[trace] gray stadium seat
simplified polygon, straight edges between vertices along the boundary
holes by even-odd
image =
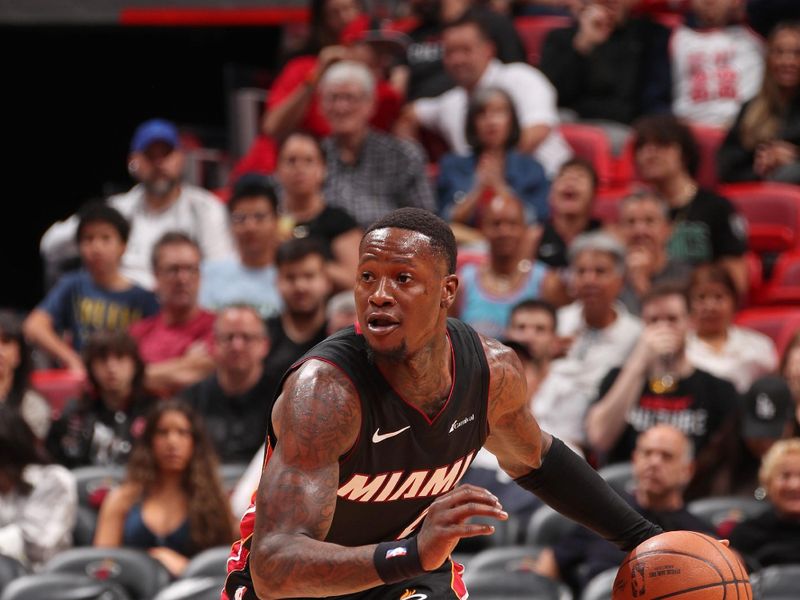
[[[27,575],[17,579],[7,585],[0,596],[0,600],[132,600],[123,587],[112,581],[99,581],[83,575],[71,573],[44,573],[46,574]]]
[[[465,577],[464,581],[471,598],[478,600],[532,600],[572,600],[572,594],[567,586],[531,571],[518,571],[514,572],[500,571],[485,571]]]
[[[75,525],[72,532],[73,540],[74,547],[91,546],[93,543],[94,535],[97,523],[98,513],[91,507],[79,504],[77,509]]]
[[[757,516],[770,506],[765,502],[750,498],[734,496],[717,496],[695,500],[687,504],[687,511],[711,524],[716,528],[725,521],[739,522],[746,518]]]
[[[469,575],[487,571],[506,571],[510,572],[532,569],[532,563],[541,551],[541,547],[525,546],[511,546],[487,549],[473,556],[470,562],[468,571]]]
[[[618,571],[618,568],[615,567],[602,572],[596,575],[585,587],[580,596],[580,600],[611,600],[612,596],[612,587]]]
[[[229,494],[233,491],[236,485],[247,468],[249,464],[245,463],[224,463],[219,466],[219,472],[222,482],[224,490]]]
[[[796,600],[800,595],[800,564],[788,564],[784,565],[773,565],[760,570],[750,576],[755,597],[761,600]]]
[[[148,600],[171,582],[171,575],[161,563],[143,550],[128,548],[106,548],[85,547],[66,550],[58,554],[45,564],[44,571],[50,573],[75,573],[89,576],[99,580],[115,582],[124,587],[133,600]]]
[[[28,574],[28,570],[24,565],[14,558],[3,555],[0,555],[0,593],[11,581]]]
[[[122,481],[125,475],[125,468],[121,466],[94,466],[77,467],[71,470],[76,481],[79,504],[98,510],[100,503],[108,491]]]
[[[152,600],[219,600],[223,586],[225,581],[225,577],[193,577],[179,580],[160,591]]]
[[[633,492],[634,485],[635,481],[631,462],[622,462],[613,464],[603,467],[598,470],[598,474],[619,494],[627,493],[629,494]]]
[[[525,541],[527,545],[544,547],[553,545],[573,529],[577,524],[565,516],[559,513],[547,505],[544,505],[534,512],[528,524]]]
[[[194,556],[189,562],[180,578],[214,577],[225,576],[227,572],[227,560],[231,551],[231,546],[217,546],[203,551]]]
[[[512,545],[516,543],[521,525],[518,519],[511,515],[506,521],[501,521],[488,517],[475,517],[469,520],[475,523],[485,523],[494,526],[495,530],[493,534],[486,536],[478,536],[467,538],[462,538],[456,547],[456,552],[460,554],[474,554],[489,548]]]

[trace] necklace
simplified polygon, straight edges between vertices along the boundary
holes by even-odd
[[[507,274],[503,273],[497,273],[491,270],[491,267],[488,267],[485,273],[487,283],[492,290],[501,294],[509,292],[518,284],[518,280],[521,275],[530,271],[532,267],[532,262],[528,259],[522,259],[517,263],[516,267],[512,272]]]

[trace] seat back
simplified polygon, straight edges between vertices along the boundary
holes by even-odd
[[[771,305],[780,304],[795,305],[800,303],[800,251],[796,250],[779,254],[775,263],[772,275],[768,283],[757,296],[757,303]]]
[[[699,158],[699,162],[695,178],[700,186],[709,189],[714,189],[718,186],[717,165],[717,152],[725,138],[727,130],[723,128],[693,123],[690,128],[697,146]]]
[[[193,577],[179,580],[171,584],[159,592],[152,600],[219,600],[221,595],[221,591],[225,583],[225,577]]]
[[[518,600],[535,598],[537,600],[572,600],[572,594],[566,586],[530,570],[520,570],[518,571],[484,571],[472,574],[466,572],[464,580],[471,597],[487,600],[499,599]]]
[[[58,554],[45,564],[44,571],[50,573],[73,573],[83,575],[100,581],[116,583],[124,587],[133,600],[148,600],[171,582],[171,575],[161,563],[143,550],[128,548],[104,548],[86,547],[66,550]]]
[[[220,477],[225,491],[229,494],[233,492],[234,488],[241,478],[248,466],[248,463],[225,463],[220,465],[219,470]]]
[[[611,600],[612,596],[612,587],[619,568],[614,567],[597,574],[591,579],[582,592],[580,596],[580,600]]]
[[[79,504],[77,509],[75,525],[72,532],[73,538],[73,545],[77,547],[90,546],[93,544],[98,516],[98,512],[91,507]]]
[[[567,16],[549,15],[543,15],[539,16],[522,16],[514,18],[514,26],[524,46],[528,63],[534,66],[538,66],[541,58],[542,49],[546,36],[551,30],[555,29],[568,27],[574,23],[573,19]]]
[[[754,589],[755,597],[765,600],[788,600],[798,598],[800,587],[800,564],[787,564],[783,565],[773,565],[760,570],[751,576],[751,582]]]
[[[230,555],[231,550],[230,546],[217,546],[205,550],[197,554],[190,560],[180,578],[214,577],[225,576],[227,572],[227,560]]]
[[[534,512],[528,524],[525,541],[526,544],[536,546],[552,546],[578,525],[576,523],[547,505],[543,505]]]
[[[0,555],[0,593],[11,581],[28,574],[28,569],[21,563],[17,560],[8,556]]]
[[[599,182],[598,188],[607,188],[615,181],[616,171],[611,142],[607,134],[600,126],[583,123],[562,123],[559,127],[560,132],[572,149],[575,155],[591,163],[597,174]]]
[[[94,465],[92,466],[78,467],[71,470],[75,478],[77,488],[79,505],[98,510],[109,491],[123,480],[125,475],[125,467],[114,465],[106,466]]]
[[[800,248],[800,188],[794,185],[778,183],[756,182],[724,185],[718,188],[720,194],[731,200],[748,224],[748,238],[750,250],[760,253],[777,253]]]
[[[521,546],[515,545],[511,546],[492,548],[479,552],[470,560],[468,572],[471,576],[484,571],[498,571],[502,572],[532,570],[536,559],[543,548],[529,545]]]
[[[738,522],[759,515],[767,509],[768,505],[764,502],[750,498],[735,496],[717,496],[698,499],[688,503],[686,508],[692,514],[718,528],[722,523]]]
[[[0,600],[132,600],[123,587],[112,581],[100,581],[81,574],[65,573],[42,573],[34,575],[27,575],[16,579],[7,585],[0,596]]]
[[[70,370],[57,368],[59,369],[37,369],[31,372],[30,380],[32,388],[38,392],[47,400],[51,407],[53,419],[57,419],[68,401],[79,397],[83,394],[86,378]]]

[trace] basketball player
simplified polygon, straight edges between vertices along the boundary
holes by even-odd
[[[501,467],[522,486],[556,509],[627,550],[661,531],[630,508],[588,465],[557,439],[541,431],[528,409],[524,372],[514,352],[493,339],[480,337],[470,327],[446,316],[459,288],[455,274],[456,244],[448,224],[423,209],[403,208],[373,223],[362,239],[355,292],[358,323],[324,340],[287,371],[273,409],[267,444],[266,464],[253,507],[242,518],[242,540],[234,545],[223,599],[238,600],[333,596],[351,599],[466,599],[460,566],[448,559],[460,538],[492,534],[492,525],[467,522],[471,517],[508,518],[496,498],[484,489],[457,483],[482,445],[495,454]]]

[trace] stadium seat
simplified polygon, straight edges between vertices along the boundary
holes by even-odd
[[[538,66],[540,61],[542,48],[547,34],[554,29],[563,28],[573,25],[574,21],[571,17],[554,15],[543,15],[539,16],[519,16],[514,19],[514,25],[522,41],[525,48],[528,63],[534,66]]]
[[[798,582],[800,582],[800,564],[787,564],[785,565],[773,565],[760,570],[751,575],[751,581],[754,591],[754,596],[762,600],[796,600],[798,596]]]
[[[0,600],[132,600],[123,587],[112,581],[100,581],[81,574],[69,573],[44,573],[46,574],[27,575],[16,579],[7,585],[0,596]]]
[[[37,369],[31,372],[31,386],[43,396],[50,404],[52,411],[52,418],[57,419],[66,404],[69,400],[78,398],[82,395],[86,382],[85,378],[68,369]]]
[[[746,262],[748,275],[748,293],[744,307],[757,305],[762,294],[765,283],[764,281],[763,264],[760,256],[752,251],[748,250],[744,256]]]
[[[603,467],[598,470],[598,474],[620,495],[633,493],[634,479],[632,466],[632,462],[622,462]]]
[[[87,575],[99,581],[116,583],[123,587],[133,600],[149,600],[171,582],[171,575],[163,565],[144,550],[119,547],[86,547],[68,549],[56,555],[43,566],[46,573],[67,573]]]
[[[795,333],[800,330],[800,308],[788,306],[766,306],[764,307],[752,307],[737,312],[734,319],[737,325],[754,329],[770,337],[775,344],[779,356],[781,357],[787,345]]]
[[[456,546],[456,552],[464,554],[474,555],[487,549],[514,544],[520,536],[520,529],[521,525],[518,519],[510,514],[508,519],[504,521],[499,521],[489,517],[472,517],[469,522],[491,524],[495,529],[494,533],[489,536],[477,536],[461,539]]]
[[[600,126],[583,123],[562,123],[559,127],[560,132],[572,149],[575,155],[591,163],[597,174],[599,182],[599,188],[603,189],[611,186],[616,181],[616,168],[610,139],[604,130]]]
[[[739,522],[746,518],[756,516],[768,508],[768,504],[753,498],[734,496],[718,496],[698,499],[688,503],[686,508],[692,514],[714,526],[715,529],[724,523]]]
[[[195,577],[182,579],[171,584],[159,592],[152,600],[219,600],[225,581],[225,576],[221,577]]]
[[[699,163],[695,177],[700,187],[714,190],[718,186],[717,165],[717,152],[727,134],[727,130],[722,128],[694,123],[690,125],[690,129],[696,142],[699,156]]]
[[[792,304],[796,305],[800,304],[800,251],[780,253],[775,262],[771,278],[767,284],[756,295],[755,302],[761,305]]]
[[[534,561],[541,551],[541,547],[527,545],[523,546],[515,545],[487,549],[476,554],[471,558],[469,569],[470,576],[486,571],[515,571],[532,570]]]
[[[72,533],[73,541],[73,545],[77,547],[88,546],[93,545],[94,535],[98,517],[98,511],[88,506],[79,504],[77,509],[75,526]]]
[[[0,593],[12,581],[28,574],[28,569],[21,563],[17,560],[8,556],[0,555]]]
[[[604,224],[613,227],[619,222],[619,212],[622,201],[627,194],[627,190],[619,189],[619,194],[615,197],[606,192],[602,197],[599,193],[592,205],[592,216],[600,221]]]
[[[532,546],[552,546],[572,529],[578,525],[576,523],[547,505],[543,505],[534,512],[528,524],[526,532],[525,543]]]
[[[750,249],[760,254],[785,252],[800,248],[800,187],[791,184],[755,182],[723,185],[718,187],[718,192],[733,202],[741,215],[748,221],[748,239]]]
[[[231,549],[228,545],[209,548],[197,554],[190,560],[180,578],[214,577],[225,576],[227,569],[227,560],[230,554]]]
[[[591,579],[582,592],[580,596],[580,600],[611,600],[612,596],[612,587],[618,571],[616,567],[604,571],[598,574]]]
[[[222,463],[219,468],[220,477],[222,481],[223,487],[228,494],[232,493],[233,490],[247,468],[248,464],[246,463]]]
[[[114,465],[110,466],[92,465],[93,466],[78,467],[71,470],[76,481],[79,505],[98,510],[109,491],[124,479],[125,471],[124,467]]]
[[[572,600],[572,594],[567,586],[541,575],[528,570],[521,571],[484,571],[476,573],[465,573],[464,581],[470,594],[470,598],[474,598],[482,600]]]

